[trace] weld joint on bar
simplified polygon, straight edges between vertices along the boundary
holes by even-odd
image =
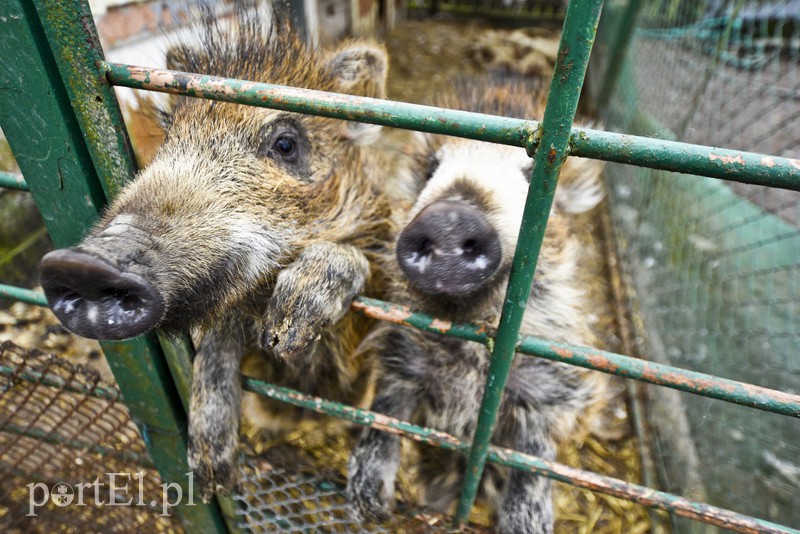
[[[535,122],[535,127],[532,132],[529,127],[525,126],[523,133],[523,145],[529,158],[533,158],[540,143],[543,133],[542,127],[540,122]]]

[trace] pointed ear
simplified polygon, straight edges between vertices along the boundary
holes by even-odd
[[[343,44],[332,53],[329,60],[328,66],[334,77],[336,91],[361,96],[380,98],[386,98],[386,89],[388,69],[388,55],[384,46],[372,43],[351,41]]]
[[[386,98],[386,91],[388,68],[388,55],[384,46],[372,43],[351,41],[344,44],[331,53],[328,65],[334,79],[335,91],[360,96],[379,98]],[[380,136],[383,126],[354,122],[348,122],[344,128],[344,136],[359,145],[368,145],[374,143]]]

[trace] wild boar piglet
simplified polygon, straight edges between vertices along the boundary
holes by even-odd
[[[530,178],[531,160],[523,149],[461,139],[439,137],[431,139],[432,172],[396,242],[396,271],[389,297],[393,301],[453,322],[498,325]],[[384,323],[366,339],[360,350],[379,361],[378,380],[371,410],[469,439],[474,433],[491,355],[482,344]],[[571,214],[589,210],[602,199],[599,162],[570,158],[564,165],[554,207],[550,215],[535,278],[523,321],[522,332],[574,344],[592,344],[588,305],[576,277],[581,249],[570,228]],[[503,398],[492,443],[553,461],[558,441],[571,433],[578,417],[602,390],[603,378],[569,365],[517,354]],[[488,465],[478,493],[495,514],[500,533],[551,533],[554,524],[550,480],[527,472]],[[394,495],[394,484],[400,461],[400,437],[367,427],[350,456],[347,492],[355,513],[366,520],[379,520],[388,516]],[[451,512],[460,490],[465,464],[464,458],[449,451],[421,444],[416,472],[421,488],[421,504],[441,513]],[[529,85],[501,82],[489,84],[482,93],[466,93],[446,103],[476,111],[530,118],[541,117],[542,99]]]
[[[391,148],[380,144],[380,128],[301,114],[179,96],[162,114],[166,138],[151,162],[120,193],[91,232],[76,247],[49,252],[41,263],[42,283],[50,305],[64,325],[79,335],[99,339],[125,339],[159,328],[169,332],[193,331],[196,341],[189,430],[189,462],[204,500],[218,489],[229,490],[235,482],[241,400],[240,369],[243,357],[257,360],[261,377],[308,393],[347,403],[360,404],[369,385],[369,366],[353,353],[370,326],[367,320],[346,313],[353,297],[360,293],[381,297],[385,270],[395,232],[383,175],[413,179],[413,172]],[[192,42],[178,43],[166,54],[169,69],[384,98],[388,60],[383,46],[350,40],[329,51],[306,47],[281,11],[265,12],[240,2],[231,20],[218,20],[208,8],[195,21]],[[278,425],[282,416],[298,417],[290,407],[282,412],[266,401],[255,425]]]

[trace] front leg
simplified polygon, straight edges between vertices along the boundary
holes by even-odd
[[[394,434],[367,427],[352,452],[348,464],[348,480],[346,492],[354,518],[360,521],[382,522],[390,516],[394,495],[395,480],[400,461],[400,437]],[[378,383],[379,392],[371,407],[373,411],[401,419],[408,419],[411,415],[416,402],[412,392],[396,383],[392,384],[390,378],[384,376]]]
[[[498,514],[498,533],[503,534],[552,534],[554,519],[551,482],[548,478],[525,471],[512,468],[501,498],[501,505]],[[540,417],[529,413],[524,424],[517,425],[517,432],[521,429],[525,429],[524,435],[515,436],[516,450],[548,460],[555,460],[555,447]]]
[[[240,367],[243,354],[243,336],[241,329],[231,324],[220,324],[206,333],[201,342],[194,361],[189,420],[188,463],[194,474],[194,482],[204,502],[209,502],[215,491],[221,491],[227,493],[233,489],[237,477],[236,462],[238,453],[241,392]]]
[[[294,262],[279,273],[273,293],[267,307],[261,341],[263,347],[271,349],[278,357],[289,358],[306,350],[321,334],[325,329],[339,321],[346,314],[353,299],[362,292],[370,275],[370,267],[365,255],[353,246],[331,243],[319,243],[307,247]]]

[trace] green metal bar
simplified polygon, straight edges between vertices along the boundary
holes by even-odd
[[[0,4],[0,123],[55,245],[60,248],[77,244],[96,220],[106,201],[106,192],[113,193],[132,175],[134,164],[124,136],[124,126],[109,85],[105,83],[99,63],[103,58],[88,5],[84,2],[6,0]],[[132,416],[142,434],[152,459],[165,482],[179,484],[188,496],[188,466],[186,458],[186,417],[160,347],[152,335],[122,343],[100,342]],[[196,499],[192,506],[185,499],[174,510],[188,530],[218,532],[227,530],[216,503],[207,506]]]
[[[643,0],[628,0],[628,3],[616,28],[616,38],[613,43],[608,58],[607,68],[603,76],[603,83],[597,99],[597,107],[601,109],[607,105],[619,80],[621,70],[626,59],[629,47],[636,25],[636,20],[643,4]]]
[[[22,301],[31,304],[42,306],[47,306],[48,304],[46,298],[42,293],[23,288],[8,285],[0,284],[0,298]]]
[[[189,336],[185,334],[179,336],[169,335],[157,331],[157,336],[186,414],[190,414],[191,385],[192,381],[192,364],[195,353],[193,344]],[[232,496],[217,495],[215,498],[225,520],[228,531],[232,533],[241,532],[239,517],[237,513],[237,505]]]
[[[517,352],[566,363],[602,372],[683,391],[779,414],[800,417],[800,395],[792,394],[667,365],[622,355],[597,349],[554,342],[531,336],[523,336],[515,347]],[[423,313],[413,312],[405,307],[359,296],[352,305],[353,310],[370,317],[414,327],[423,330],[461,338],[486,344],[491,350],[495,335],[493,329],[481,325],[467,324],[456,324],[439,320]]]
[[[792,394],[723,378],[620,355],[596,349],[572,346],[531,337],[525,337],[519,345],[521,352],[582,367],[696,394],[779,414],[800,417],[800,395]]]
[[[480,140],[508,145],[535,148],[538,142],[537,121],[494,116],[440,108],[254,82],[105,62],[103,66],[112,84],[121,86],[284,110]],[[800,190],[800,160],[616,133],[572,127],[569,146],[570,155],[604,160],[773,187]]]
[[[568,143],[601,11],[603,0],[586,0],[582,2],[570,2],[568,6],[546,108],[541,127],[541,137],[534,155],[532,175],[504,304],[487,379],[486,386],[466,470],[462,492],[454,522],[458,525],[468,520],[479,486],[504,390],[516,351],[519,331],[528,300],[549,213],[551,209],[559,172],[568,154]]]
[[[449,321],[444,321],[423,313],[413,311],[407,307],[375,299],[364,297],[357,297],[351,305],[352,309],[364,315],[378,319],[395,323],[414,327],[425,331],[444,334],[484,344],[488,344],[492,342],[495,335],[495,330],[484,325],[462,324],[456,324]]]
[[[113,198],[136,170],[135,160],[131,157],[132,151],[114,90],[98,67],[98,63],[105,59],[87,0],[65,2],[61,0],[25,0],[35,5],[44,31],[47,38],[71,106],[77,118],[80,129],[106,198]]]
[[[434,107],[285,86],[160,69],[156,69],[106,62],[104,66],[111,84],[172,94],[178,94],[255,106],[371,123],[463,137],[476,138],[507,145],[525,146],[537,126],[537,122]]]
[[[617,479],[573,468],[500,447],[489,446],[488,460],[497,464],[530,471],[556,480],[594,491],[633,501],[648,507],[664,510],[686,517],[738,531],[751,533],[800,534],[797,530],[702,503],[690,501],[681,497]],[[406,437],[430,445],[465,454],[470,450],[468,443],[452,435],[373,412],[349,406],[304,394],[295,390],[274,385],[244,376],[243,389],[274,399],[317,412],[335,416],[348,421]]]
[[[24,191],[30,191],[22,175],[18,173],[0,172],[0,187]]]

